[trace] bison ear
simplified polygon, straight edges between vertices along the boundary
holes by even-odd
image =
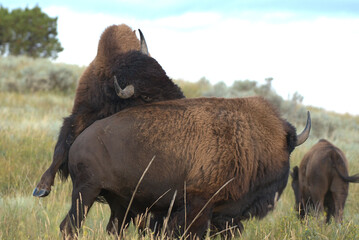
[[[145,39],[143,34],[140,29],[138,29],[140,36],[140,52],[146,55],[150,56],[149,53]]]
[[[298,171],[298,166],[294,166],[296,167],[293,167],[293,172],[290,173],[290,174],[293,179],[298,179],[298,173],[299,169]]]

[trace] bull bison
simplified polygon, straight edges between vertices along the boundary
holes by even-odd
[[[59,171],[62,178],[65,179],[68,177],[68,151],[75,138],[87,127],[95,121],[109,116],[128,107],[139,105],[150,102],[183,98],[184,96],[180,88],[169,79],[165,72],[155,59],[148,56],[148,52],[144,37],[140,31],[141,45],[135,34],[128,26],[122,24],[108,27],[101,36],[99,42],[97,55],[80,78],[71,115],[65,118],[55,147],[52,164],[43,175],[33,193],[34,196],[43,197],[47,196],[50,192],[53,184],[56,172]]]
[[[328,224],[332,215],[335,218],[336,222],[341,222],[343,217],[343,212],[346,199],[348,194],[349,182],[359,183],[359,174],[352,176],[348,176],[348,162],[344,154],[341,150],[325,139],[321,139],[305,154],[299,166],[301,167],[295,166],[291,174],[292,178],[292,187],[294,191],[296,204],[296,209],[299,213],[300,218],[302,218],[307,214],[309,209],[312,208],[319,212],[326,211],[326,221]]]
[[[87,213],[95,201],[103,197],[111,206],[111,218],[106,229],[119,228],[122,222],[128,223],[132,217],[145,212],[147,208],[157,200],[150,210],[151,214],[159,221],[166,215],[173,195],[177,192],[167,232],[185,232],[201,237],[207,229],[208,221],[212,219],[213,229],[221,230],[225,228],[224,223],[232,221],[241,228],[241,221],[252,217],[264,217],[274,206],[275,196],[280,196],[287,183],[289,172],[289,160],[291,152],[308,138],[311,126],[309,111],[306,128],[297,136],[295,128],[289,123],[281,118],[277,111],[265,100],[259,96],[248,98],[231,99],[211,98],[183,99],[147,104],[126,109],[109,117],[95,122],[78,136],[70,149],[68,169],[73,183],[72,206],[59,228],[65,237],[75,237]],[[125,219],[125,213],[140,177],[154,156],[156,156],[140,184],[131,206],[129,215]],[[222,186],[226,186],[222,190],[215,194]]]

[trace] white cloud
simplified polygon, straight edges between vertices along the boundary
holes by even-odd
[[[83,65],[90,63],[96,54],[98,40],[103,30],[108,26],[114,24],[126,23],[134,29],[140,28],[144,33],[152,56],[157,59],[170,77],[194,81],[204,76],[214,83],[220,81],[230,84],[235,80],[248,79],[262,81],[267,77],[274,77],[274,89],[284,97],[297,91],[304,96],[304,103],[340,112],[349,112],[353,114],[359,114],[359,94],[356,93],[359,81],[359,19],[343,19],[321,18],[305,21],[283,21],[287,17],[292,16],[284,14],[269,15],[260,21],[256,21],[224,16],[217,13],[187,13],[182,15],[153,20],[139,20],[101,14],[89,14],[73,12],[65,8],[57,8],[53,7],[44,9],[51,16],[59,16],[58,23],[59,38],[65,50],[59,54],[59,61]],[[281,21],[268,21],[272,19]]]

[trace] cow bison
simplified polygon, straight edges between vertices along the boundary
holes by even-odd
[[[109,116],[128,107],[139,105],[150,102],[183,98],[184,96],[180,88],[169,79],[165,72],[155,59],[148,56],[148,50],[142,33],[140,31],[141,45],[134,32],[126,25],[114,25],[107,28],[100,37],[97,55],[80,78],[71,115],[65,118],[55,147],[52,164],[43,175],[33,193],[34,196],[43,197],[48,195],[54,182],[56,172],[59,171],[62,178],[65,179],[68,177],[68,151],[75,138],[87,127],[95,121]]]
[[[147,104],[126,109],[107,118],[95,122],[78,136],[70,149],[68,169],[73,183],[72,204],[70,211],[60,225],[61,233],[70,238],[75,236],[92,204],[101,197],[107,201],[111,208],[111,217],[107,229],[114,227],[119,231],[122,222],[128,223],[134,215],[146,212],[147,208],[157,200],[150,210],[151,214],[159,221],[166,215],[173,195],[177,192],[168,228],[169,233],[186,232],[201,237],[207,229],[208,221],[212,220],[213,228],[219,230],[225,229],[225,223],[232,221],[241,228],[241,221],[253,217],[264,217],[274,206],[275,196],[280,196],[287,183],[289,172],[289,160],[291,152],[308,138],[311,125],[309,112],[305,130],[297,136],[295,128],[289,123],[281,118],[278,113],[267,101],[260,97],[234,99],[206,98],[173,100]],[[125,213],[140,177],[154,156],[156,156],[140,184],[130,208],[130,213],[124,221]],[[169,192],[161,198],[164,192]],[[223,186],[222,190],[215,194]]]
[[[321,139],[305,154],[299,166],[301,167],[295,166],[291,174],[292,178],[292,187],[294,191],[296,204],[296,209],[299,213],[299,217],[303,218],[307,214],[309,209],[312,208],[319,212],[326,211],[326,223],[330,221],[331,216],[335,217],[336,222],[341,222],[343,217],[343,212],[346,199],[348,194],[349,182],[359,183],[359,174],[352,176],[348,176],[348,162],[344,154],[341,150],[325,139]]]

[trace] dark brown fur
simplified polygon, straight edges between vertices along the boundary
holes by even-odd
[[[301,218],[302,218],[307,214],[309,209],[312,208],[319,212],[326,210],[327,214],[327,218],[326,221],[329,222],[332,215],[337,222],[341,222],[343,217],[343,212],[346,199],[348,194],[349,182],[359,182],[359,174],[352,176],[348,176],[348,162],[343,152],[338,148],[326,140],[322,139],[316,144],[306,153],[301,162],[299,169],[297,166],[293,168],[292,179],[293,177],[292,186],[295,194],[296,202],[296,208]]]
[[[51,165],[42,177],[34,192],[34,196],[45,196],[49,194],[54,181],[55,173],[59,171],[62,178],[66,179],[69,173],[67,165],[68,161],[68,152],[73,141],[81,132],[95,121],[109,116],[117,112],[129,107],[157,101],[183,98],[184,96],[179,87],[172,82],[168,77],[160,65],[152,58],[139,52],[140,44],[134,32],[127,25],[114,25],[107,28],[103,33],[99,42],[97,55],[80,78],[71,115],[65,118],[59,136],[54,152],[53,161]],[[134,85],[135,91],[134,96],[128,99],[122,99],[117,96],[114,86],[114,77],[116,75],[119,85],[123,88],[130,84]]]
[[[112,218],[108,225],[121,224],[132,193],[141,175],[154,155],[155,159],[142,181],[131,208],[131,216],[142,213],[167,190],[171,190],[149,210],[159,219],[166,215],[173,193],[177,189],[177,195],[169,225],[171,230],[177,231],[177,226],[184,226],[186,214],[187,226],[211,197],[229,180],[234,180],[215,196],[204,211],[188,231],[198,236],[203,236],[207,226],[208,220],[212,219],[213,228],[223,231],[225,222],[233,220],[235,225],[241,226],[240,221],[252,217],[263,217],[273,208],[275,195],[280,196],[286,185],[289,173],[289,157],[296,145],[297,137],[295,129],[291,124],[281,118],[268,102],[259,97],[239,99],[186,99],[162,102],[139,106],[124,110],[112,116],[94,123],[79,136],[71,147],[69,165],[69,169],[73,184],[72,207],[61,225],[61,231],[68,236],[75,236],[71,224],[79,228],[75,223],[82,221],[86,213],[82,212],[78,215],[75,210],[77,200],[80,194],[85,207],[90,208],[92,204],[99,196],[104,196],[109,202],[117,201],[117,219]],[[184,206],[183,184],[186,183],[186,212]]]

